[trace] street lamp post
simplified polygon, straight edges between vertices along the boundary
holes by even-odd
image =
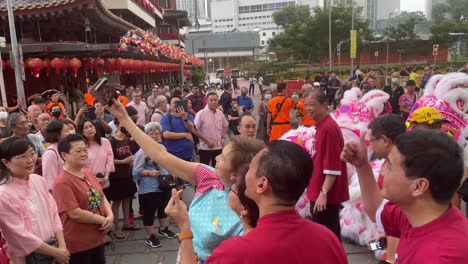
[[[329,1],[329,70],[331,73],[332,69],[332,51],[331,34],[331,17],[332,1]]]
[[[351,5],[352,9],[352,19],[351,30],[354,30],[354,16],[355,14],[353,2]],[[353,56],[352,58],[351,56],[351,63],[350,72],[350,76],[353,76],[354,60]]]
[[[387,23],[387,38],[386,55],[386,72],[388,72],[389,62],[389,24],[391,16],[398,13],[399,11],[399,9],[395,9],[395,10],[389,13]]]
[[[180,65],[180,77],[179,75],[180,80],[179,83],[182,88],[184,84],[184,74],[183,70],[184,64],[184,60],[185,59],[181,58],[179,63]],[[181,41],[180,30],[180,26],[179,21],[183,19],[177,19],[177,24],[178,42],[179,48],[181,48]]]
[[[25,95],[22,77],[21,63],[20,60],[19,51],[16,34],[16,30],[15,26],[13,10],[12,5],[12,0],[7,0],[7,8],[9,23],[10,34],[12,54],[12,61],[14,69],[17,92],[18,99],[25,99]],[[22,107],[25,108],[26,106],[25,100],[23,100]]]

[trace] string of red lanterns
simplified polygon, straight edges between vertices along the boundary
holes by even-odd
[[[168,63],[145,60],[141,60],[117,58],[108,58],[104,59],[99,57],[98,58],[88,57],[90,58],[85,58],[83,62],[77,58],[67,59],[69,58],[54,58],[52,59],[30,58],[25,61],[25,65],[36,78],[40,76],[42,69],[46,69],[46,74],[49,75],[51,69],[53,69],[57,75],[62,72],[66,74],[69,67],[73,72],[76,78],[80,68],[84,67],[85,70],[93,74],[94,72],[101,73],[101,72],[108,73],[118,72],[123,74],[134,73],[172,72],[180,70],[180,65],[176,63]],[[9,60],[4,62],[2,59],[2,71],[13,69]],[[190,65],[184,65],[183,70],[189,70],[193,67]]]

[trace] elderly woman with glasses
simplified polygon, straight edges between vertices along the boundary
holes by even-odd
[[[26,263],[27,256],[33,253],[49,256],[51,264],[54,259],[59,263],[68,263],[70,254],[66,247],[62,228],[55,201],[49,192],[44,178],[33,173],[37,157],[34,145],[26,138],[11,137],[0,143],[0,228],[7,243],[10,256],[15,264]]]
[[[164,211],[170,196],[169,192],[160,188],[158,178],[162,175],[168,175],[167,170],[151,160],[141,148],[135,155],[133,166],[133,176],[139,187],[139,197],[143,210],[143,224],[148,237],[145,243],[152,247],[160,247],[161,244],[155,233],[154,226],[154,217],[157,210],[159,225],[158,235],[170,238],[175,238],[176,234],[168,229],[168,218]],[[161,136],[162,128],[160,124],[156,122],[151,122],[145,125],[145,133],[158,143],[162,142]],[[165,149],[163,145],[160,146]]]
[[[98,264],[105,263],[105,243],[107,240],[107,232],[111,229],[114,218],[110,205],[106,198],[96,177],[90,170],[85,169],[88,163],[88,147],[83,137],[78,134],[72,134],[60,140],[58,144],[58,152],[65,162],[63,170],[56,178],[52,193],[57,203],[58,211],[64,227],[64,236],[70,252],[70,264]]]

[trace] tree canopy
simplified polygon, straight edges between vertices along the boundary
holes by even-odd
[[[270,43],[270,49],[283,52],[288,51],[299,59],[304,59],[309,62],[318,61],[323,57],[328,55],[328,9],[317,7],[314,10],[314,16],[309,16],[309,6],[298,6],[281,9],[273,14],[275,23],[281,26],[284,31],[273,38]],[[349,50],[349,43],[352,15],[352,6],[341,4],[332,8],[332,46],[335,50],[338,43],[341,43],[342,51]],[[355,16],[354,22],[356,31],[358,29],[358,49],[362,48],[363,45],[371,41],[372,37],[368,29],[367,21],[363,18],[362,11],[362,7],[354,6]]]
[[[468,35],[468,0],[447,0],[447,2],[443,3],[436,4],[433,9],[433,17],[434,23],[431,28],[431,31],[433,35],[433,43],[446,44],[452,43],[456,38],[448,34],[452,32],[455,33],[464,33]]]

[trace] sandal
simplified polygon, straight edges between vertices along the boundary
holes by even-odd
[[[140,230],[141,228],[141,227],[135,224],[130,224],[129,226],[125,226],[124,225],[123,230],[128,231]]]
[[[126,237],[123,233],[119,232],[121,233],[112,233],[113,237],[115,237],[117,239],[121,240],[126,238]]]

